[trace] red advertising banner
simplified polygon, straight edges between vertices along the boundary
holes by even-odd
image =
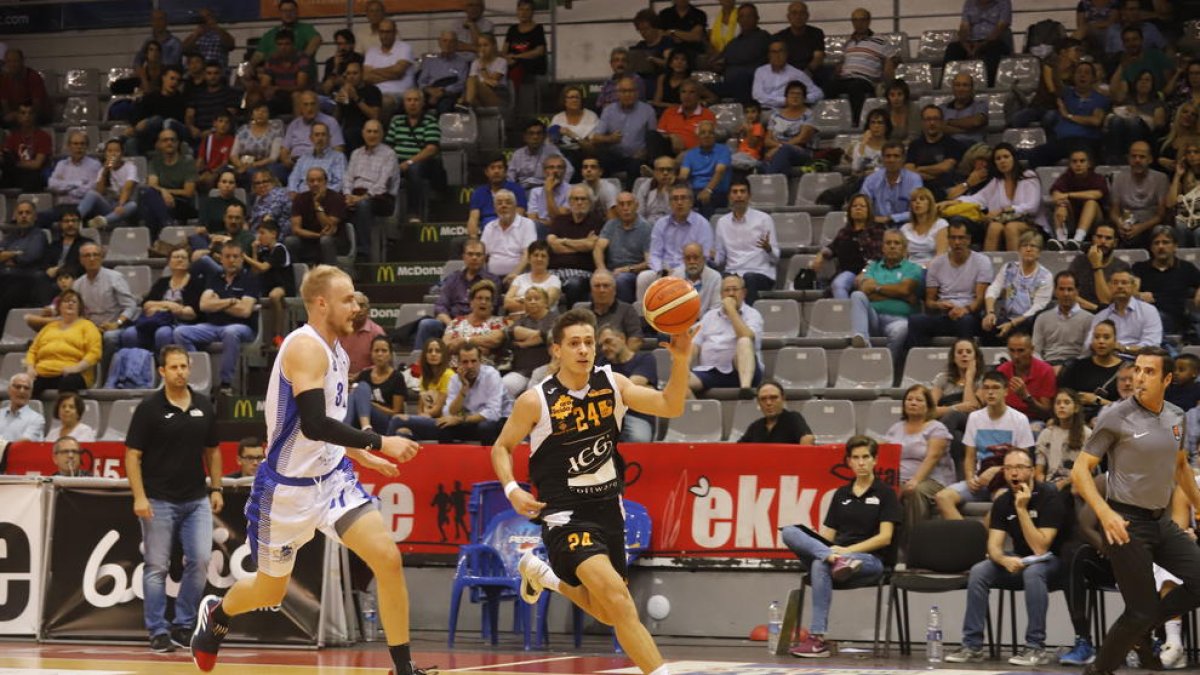
[[[466,0],[424,0],[417,2],[410,0],[384,0],[385,12],[389,14],[463,10]],[[301,20],[319,17],[345,17],[347,8],[347,0],[299,0],[298,7]],[[273,19],[279,17],[278,0],[259,0],[261,19]],[[354,0],[354,12],[357,17],[362,17],[365,13],[367,0]]]
[[[653,522],[653,537],[644,557],[694,558],[698,557],[789,558],[792,554],[783,547],[777,528],[796,523],[818,528],[835,490],[853,478],[841,445],[817,446],[659,443],[655,444],[623,444],[620,451],[627,461],[627,498],[645,506]],[[467,542],[469,530],[467,503],[473,483],[494,480],[489,447],[425,445],[414,460],[401,466],[398,478],[388,478],[367,469],[359,472],[365,488],[380,499],[379,505],[393,537],[403,553],[456,555],[458,546]],[[8,475],[53,474],[49,443],[21,443],[8,447]],[[91,471],[101,477],[124,477],[122,443],[92,443],[85,446],[93,455]],[[875,470],[879,479],[897,489],[899,485],[899,445],[882,445]],[[528,448],[521,445],[513,458],[518,479],[528,478]],[[221,445],[227,473],[236,470],[236,443]]]

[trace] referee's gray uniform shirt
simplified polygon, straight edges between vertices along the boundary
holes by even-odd
[[[1175,405],[1164,401],[1162,412],[1156,414],[1146,409],[1132,397],[1113,403],[1103,410],[1097,418],[1095,429],[1085,444],[1084,451],[1098,458],[1108,457],[1107,499],[1150,510],[1164,509],[1169,505],[1175,482],[1176,453],[1183,447],[1184,429],[1184,412]]]

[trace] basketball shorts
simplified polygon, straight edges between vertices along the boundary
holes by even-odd
[[[553,510],[549,508],[540,516],[543,522],[542,537],[551,568],[560,579],[573,586],[582,585],[576,571],[585,560],[597,555],[607,556],[616,572],[623,578],[627,577],[624,510],[620,499],[613,499],[572,509]]]
[[[316,478],[294,478],[280,475],[264,463],[257,472],[245,510],[247,521],[247,538],[252,557],[259,571],[274,577],[288,576],[294,567],[297,551],[312,538],[317,530],[340,543],[342,535],[367,508],[374,508],[372,498],[358,481],[349,458],[343,458],[341,464],[327,475]]]

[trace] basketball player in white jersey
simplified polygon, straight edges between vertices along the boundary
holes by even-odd
[[[670,377],[663,391],[633,384],[626,376],[612,372],[609,366],[596,367],[596,319],[588,309],[566,311],[553,326],[551,353],[560,365],[557,373],[520,395],[492,451],[493,466],[516,512],[542,522],[542,536],[549,558],[549,565],[529,552],[521,561],[522,597],[532,605],[545,587],[560,592],[599,621],[614,627],[619,643],[643,674],[665,675],[669,672],[651,636],[639,620],[637,610],[627,586],[624,517],[621,504],[624,464],[616,445],[626,409],[671,419],[682,414],[687,393],[693,339],[700,325],[672,338],[669,348],[672,360]],[[518,487],[513,475],[511,451],[528,435],[531,441],[530,474],[539,498]]]
[[[202,600],[191,644],[193,659],[202,672],[212,671],[231,617],[282,603],[298,549],[312,538],[316,529],[347,546],[365,561],[376,577],[379,596],[379,612],[397,675],[420,675],[425,672],[412,666],[409,643],[409,601],[399,553],[374,502],[358,482],[348,457],[387,476],[397,476],[396,464],[412,460],[420,446],[402,437],[381,437],[373,431],[360,431],[344,424],[348,394],[348,356],[337,340],[353,333],[352,319],[359,309],[350,277],[335,267],[320,264],[306,274],[299,289],[308,314],[308,324],[290,333],[282,344],[271,373],[266,402],[268,454],[258,469],[246,509],[248,542],[258,570],[255,577],[238,580],[223,598],[211,595]]]

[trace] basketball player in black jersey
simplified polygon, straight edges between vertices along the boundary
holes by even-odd
[[[596,367],[596,318],[588,309],[566,311],[553,326],[551,352],[559,364],[558,373],[520,395],[492,451],[492,464],[516,512],[541,521],[549,565],[529,552],[521,561],[522,597],[532,604],[546,587],[563,594],[599,621],[614,627],[619,643],[644,674],[665,675],[669,672],[649,632],[642,625],[626,583],[624,515],[621,504],[624,463],[616,446],[626,408],[651,415],[670,418],[681,415],[687,392],[693,339],[700,326],[673,337],[668,349],[672,358],[671,374],[663,391],[637,385],[606,366]],[[513,478],[511,451],[528,435],[531,440],[530,474],[539,498],[520,488]]]

